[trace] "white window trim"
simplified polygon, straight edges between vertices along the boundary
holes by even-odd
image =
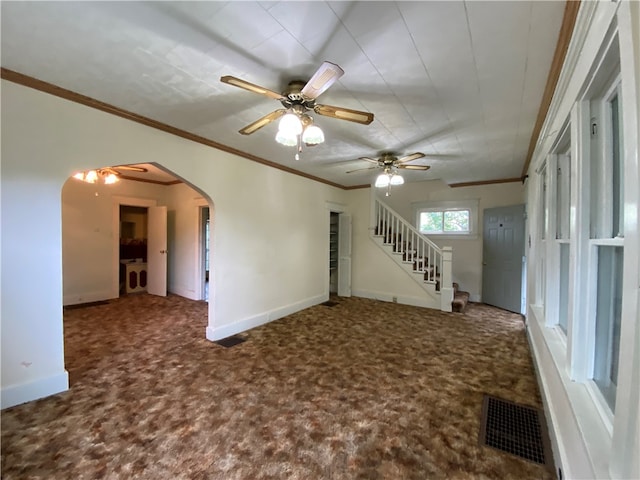
[[[451,233],[453,232],[441,233],[436,233],[422,234],[426,236],[447,239],[473,240],[479,237],[478,221],[479,199],[471,199],[469,200],[457,200],[445,201],[423,202],[416,202],[412,203],[413,216],[416,229],[419,229],[420,221],[420,213],[430,211],[439,211],[468,210],[470,213],[469,224],[469,232]]]

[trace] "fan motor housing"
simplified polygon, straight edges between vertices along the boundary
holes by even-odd
[[[287,87],[284,92],[282,92],[284,98],[281,100],[281,104],[288,109],[296,105],[300,105],[307,109],[313,110],[315,106],[315,99],[310,99],[304,96],[301,92],[307,82],[300,80],[293,80],[288,83]]]
[[[383,152],[379,160],[382,165],[386,166],[390,166],[394,165],[397,160],[398,160],[396,156],[389,152]]]

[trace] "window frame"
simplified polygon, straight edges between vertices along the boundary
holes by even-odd
[[[454,211],[460,211],[469,210],[469,231],[463,232],[457,232],[429,233],[419,232],[423,235],[429,237],[435,237],[445,239],[477,239],[479,235],[478,232],[478,215],[479,199],[471,199],[469,200],[443,201],[425,202],[416,202],[412,203],[414,223],[417,230],[420,231],[420,217],[423,212],[441,212]]]

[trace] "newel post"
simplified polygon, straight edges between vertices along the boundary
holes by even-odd
[[[452,312],[453,291],[452,272],[452,247],[446,246],[442,248],[442,270],[440,291],[441,297],[441,311]]]

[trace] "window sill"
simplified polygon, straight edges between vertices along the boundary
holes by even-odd
[[[535,324],[529,332],[529,339],[533,348],[533,354],[541,384],[541,392],[545,398],[545,402],[550,411],[552,427],[555,431],[556,440],[560,442],[560,462],[566,468],[565,462],[572,460],[570,452],[575,446],[572,442],[578,439],[571,434],[571,424],[575,424],[589,463],[589,467],[597,478],[609,478],[608,466],[611,452],[611,425],[598,402],[594,398],[594,392],[590,390],[589,382],[572,381],[568,373],[570,369],[567,360],[567,340],[558,328],[545,326],[544,311],[543,306],[530,304],[529,308],[534,318],[530,324]],[[569,412],[563,410],[561,397],[565,397],[569,404]],[[544,358],[544,350],[551,356],[551,366]],[[559,382],[559,390],[554,384],[554,376]],[[567,445],[562,441],[570,440]]]

